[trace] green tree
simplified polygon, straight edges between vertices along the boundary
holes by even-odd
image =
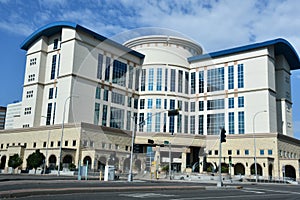
[[[45,157],[42,153],[41,154],[39,150],[36,150],[36,151],[28,156],[27,161],[27,167],[30,169],[34,168],[35,170],[42,165],[45,159]]]
[[[12,155],[14,156],[10,156],[8,163],[8,166],[13,168],[14,169],[20,166],[21,164],[22,166],[23,161],[21,157],[17,154]]]

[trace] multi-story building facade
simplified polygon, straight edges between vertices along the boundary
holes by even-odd
[[[14,122],[15,120],[15,118],[19,118],[20,116],[22,106],[22,102],[18,102],[10,104],[7,107],[6,116],[5,125],[5,129],[14,129],[12,128],[16,127]]]
[[[6,112],[7,108],[6,107],[2,107],[1,105],[0,110],[0,129],[4,129],[5,125],[6,116]]]
[[[168,148],[160,146],[166,141],[172,143],[172,168],[184,172],[195,164],[200,164],[200,171],[206,170],[208,164],[213,167],[219,154],[216,144],[221,127],[225,128],[228,134],[227,141],[223,146],[224,164],[228,163],[227,157],[232,156],[235,162],[234,174],[253,175],[253,144],[256,138],[258,163],[261,176],[282,176],[282,165],[288,165],[289,175],[295,178],[299,178],[300,141],[293,138],[292,111],[290,71],[299,69],[300,65],[297,53],[286,40],[279,39],[207,54],[203,54],[201,46],[188,39],[176,36],[153,35],[134,38],[121,45],[79,25],[66,22],[57,22],[41,28],[24,41],[21,48],[27,51],[27,56],[21,113],[19,118],[15,119],[15,129],[0,134],[9,143],[1,145],[1,163],[7,162],[9,155],[18,151],[16,147],[20,142],[20,151],[27,155],[39,146],[47,156],[47,164],[57,163],[58,148],[61,144],[64,148],[63,157],[69,155],[68,163],[86,162],[93,163],[91,167],[97,169],[108,163],[111,157],[118,161],[117,168],[128,172],[128,159],[130,148],[130,133],[137,124],[135,143],[140,144],[140,153],[155,151],[156,168],[159,170],[168,160]],[[34,144],[30,149],[22,141],[13,143],[15,135],[29,134],[30,130],[34,132],[26,143]],[[67,141],[60,141],[58,128],[63,122],[67,124]],[[148,168],[145,156],[136,161],[138,171]],[[169,117],[167,110],[180,109],[179,115]],[[156,147],[149,148],[148,139],[153,139]],[[118,135],[117,139],[111,139],[109,143],[103,139]],[[50,134],[53,139],[46,139],[52,129],[56,133]],[[37,142],[32,141],[36,134],[40,134]],[[97,136],[97,131],[104,133],[103,137]],[[70,140],[75,141],[74,146],[70,145]]]

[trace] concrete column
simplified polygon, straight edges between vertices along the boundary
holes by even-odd
[[[184,150],[181,155],[181,171],[182,173],[186,171],[186,153]]]

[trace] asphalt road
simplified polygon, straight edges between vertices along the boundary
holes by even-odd
[[[215,183],[205,183],[185,181],[173,181],[169,182],[163,181],[136,181],[129,183],[125,181],[101,182],[97,180],[78,181],[73,177],[65,177],[19,176],[0,176],[0,199],[44,200],[69,200],[110,199],[115,200],[130,199],[173,200],[222,199],[241,199],[245,200],[276,199],[300,199],[300,185],[268,184],[260,184],[256,185],[241,183],[224,185],[226,187],[218,188]]]

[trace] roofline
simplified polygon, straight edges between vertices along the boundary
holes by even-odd
[[[33,32],[32,34],[25,39],[21,45],[21,49],[22,49],[27,51],[34,41],[35,41],[39,38],[44,35],[47,36],[55,33],[60,31],[64,27],[74,28],[73,29],[82,31],[88,34],[101,41],[104,41],[109,44],[129,53],[142,59],[146,56],[142,54],[116,42],[103,36],[84,27],[78,24],[72,22],[60,21],[58,22],[54,22],[46,25]]]
[[[292,45],[286,40],[282,38],[278,38],[276,39],[263,42],[247,45],[223,50],[205,54],[201,55],[195,56],[188,58],[189,63],[193,62],[206,60],[225,56],[237,53],[245,52],[274,45],[275,49],[275,55],[283,55],[286,59],[290,66],[291,70],[293,70],[300,69],[300,64],[299,57],[296,51]]]

